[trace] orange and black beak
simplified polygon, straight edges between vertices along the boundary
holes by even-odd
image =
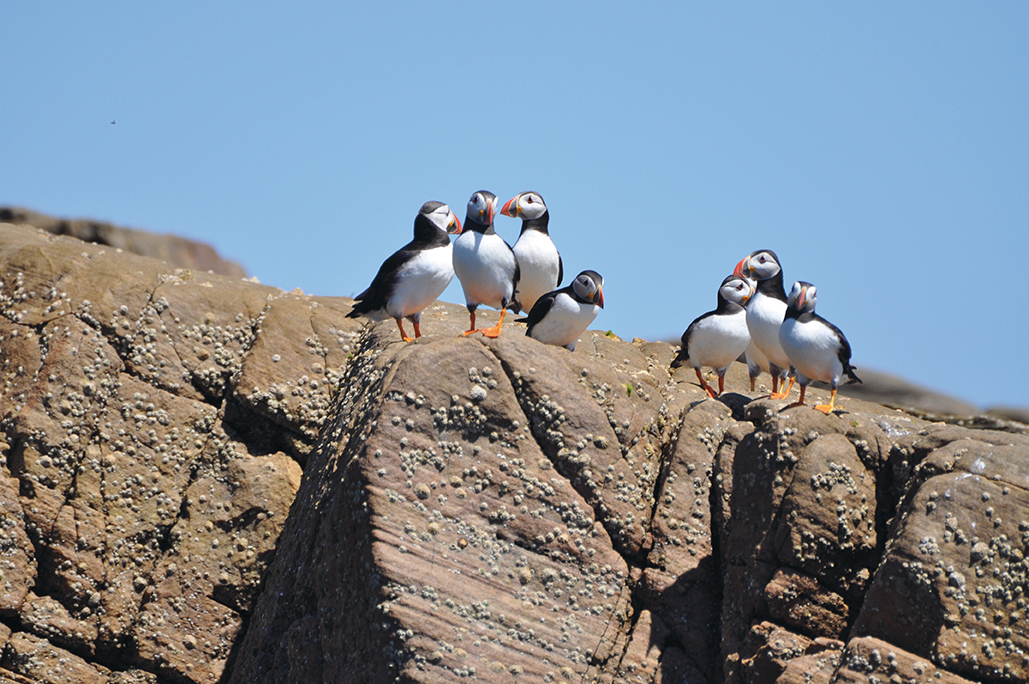
[[[807,294],[808,290],[807,287],[801,287],[800,293],[797,298],[796,305],[797,310],[802,312],[807,298]]]
[[[520,197],[520,195],[507,201],[504,205],[500,213],[513,218],[517,218],[520,209],[517,201]]]
[[[481,224],[487,226],[492,225],[494,217],[494,208],[492,203],[488,202],[486,208],[480,211],[479,214]]]
[[[459,235],[462,231],[462,226],[458,217],[451,212],[451,221],[447,229],[448,234]]]
[[[748,256],[739,262],[736,266],[733,273],[737,276],[749,276],[750,272],[750,257]]]
[[[598,305],[602,308],[604,308],[604,302],[602,286],[598,286],[597,291],[593,299],[594,299],[593,303]]]

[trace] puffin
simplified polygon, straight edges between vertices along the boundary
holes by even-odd
[[[779,332],[780,343],[789,358],[800,386],[800,397],[795,406],[803,406],[806,386],[812,381],[816,380],[828,383],[831,390],[830,404],[817,404],[814,408],[828,415],[835,409],[834,404],[841,378],[846,375],[846,383],[861,382],[850,363],[851,353],[850,344],[840,329],[814,312],[817,295],[815,286],[810,283],[799,281],[794,284],[788,297],[788,308]]]
[[[467,205],[465,229],[453,243],[453,269],[461,283],[470,315],[470,327],[463,335],[480,332],[487,337],[494,338],[499,336],[507,309],[511,308],[517,313],[521,311],[521,307],[515,296],[520,276],[519,264],[511,247],[494,229],[493,223],[498,201],[496,196],[489,191],[479,190],[472,195]],[[497,324],[491,328],[479,329],[475,328],[475,309],[482,304],[501,310],[501,316]]]
[[[747,348],[751,340],[747,322],[747,311],[745,306],[755,290],[752,282],[743,276],[730,275],[722,281],[717,294],[717,307],[694,320],[682,335],[680,351],[670,364],[673,369],[687,364],[693,367],[701,386],[712,399],[724,393],[724,376],[728,368]],[[700,369],[704,366],[714,368],[718,378],[718,390],[717,394],[705,381]]]
[[[603,289],[603,277],[594,270],[584,270],[567,286],[550,292],[539,297],[527,316],[515,321],[527,323],[526,335],[543,343],[565,347],[570,351],[574,351],[578,338],[594,320],[604,306]]]
[[[770,374],[770,366],[767,358],[757,347],[755,343],[751,340],[744,354],[744,358],[748,367],[748,372],[750,383],[750,391],[754,393],[755,389],[756,380],[760,375],[762,371],[766,372]]]
[[[461,234],[462,224],[445,203],[431,200],[422,205],[414,221],[414,239],[389,257],[380,267],[370,286],[355,298],[356,302],[352,311],[347,314],[348,318],[367,317],[373,320],[383,320],[392,316],[396,321],[404,342],[411,342],[414,338],[408,338],[401,319],[406,318],[413,322],[415,338],[420,337],[420,313],[440,296],[454,277],[453,250],[448,234]]]
[[[754,345],[768,360],[769,372],[772,377],[772,399],[782,399],[789,395],[793,381],[787,388],[785,381],[789,371],[790,362],[779,342],[778,332],[787,308],[787,299],[783,283],[782,269],[778,258],[772,250],[758,250],[741,260],[734,269],[734,275],[749,277],[757,282],[756,290],[747,305],[747,325]]]
[[[563,278],[563,265],[561,257],[548,232],[549,212],[540,194],[531,190],[519,194],[507,201],[501,210],[502,215],[523,219],[520,235],[512,248],[521,270],[517,298],[524,311],[530,311],[540,297],[558,288]]]

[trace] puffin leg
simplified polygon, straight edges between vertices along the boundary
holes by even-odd
[[[724,394],[724,374],[720,374],[718,377],[719,390],[718,394],[720,397],[723,392]]]
[[[834,405],[837,391],[834,387],[831,391],[831,396],[829,405],[821,404],[817,405],[813,408],[822,412],[827,415],[831,413],[835,410]]]
[[[695,368],[695,372],[700,383],[701,388],[704,389],[711,398],[716,398],[717,396],[714,391],[706,382],[699,368]]]
[[[789,379],[789,383],[787,387],[786,382],[784,377],[782,383],[785,388],[780,394],[775,392],[769,397],[772,399],[784,399],[789,396],[796,378],[792,375]]]
[[[806,385],[800,385],[800,395],[798,401],[792,404],[790,404],[788,408],[805,405],[805,399]]]
[[[415,320],[413,323],[416,338],[421,337],[419,321]]]
[[[410,342],[414,339],[407,336],[403,326],[401,318],[395,318],[402,338],[404,342]]]
[[[750,376],[750,391],[752,394],[755,390],[755,388],[756,376]]]
[[[772,380],[772,392],[770,398],[774,398],[778,391],[778,375],[774,371],[770,373]]]
[[[496,325],[489,328],[485,328],[480,330],[483,335],[489,338],[495,338],[500,337],[502,325],[507,309],[503,308],[501,311],[500,319]]]
[[[479,331],[475,327],[475,311],[470,309],[470,329],[461,334],[465,336],[472,334]]]

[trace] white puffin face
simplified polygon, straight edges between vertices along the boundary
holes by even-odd
[[[747,303],[754,291],[753,283],[748,279],[741,277],[732,277],[726,280],[719,289],[719,294],[727,300],[733,302],[743,305]]]
[[[535,192],[527,192],[518,196],[516,203],[518,214],[524,219],[537,219],[548,210],[541,196]]]
[[[751,273],[759,280],[765,280],[773,277],[779,272],[781,267],[774,253],[767,251],[759,251],[752,254],[748,260]]]
[[[474,219],[480,223],[487,226],[492,224],[496,211],[497,200],[496,196],[485,191],[480,191],[473,194],[468,202],[467,211],[467,216]]]
[[[787,303],[789,307],[801,312],[814,312],[816,304],[816,287],[809,283],[799,281],[794,283],[788,296]]]
[[[426,215],[429,220],[438,228],[449,233],[456,232],[460,233],[460,223],[447,204],[442,204]]]
[[[572,288],[576,295],[581,299],[599,306],[603,309],[604,305],[602,286],[603,288],[603,280],[602,276],[594,271],[584,271],[578,275],[572,283]]]

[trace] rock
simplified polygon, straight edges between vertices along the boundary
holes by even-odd
[[[872,638],[857,638],[850,642],[842,656],[839,668],[830,681],[834,684],[870,684],[887,681],[913,682],[939,682],[943,684],[965,684],[970,681],[955,675],[935,666],[932,662],[901,650],[888,643]]]
[[[899,408],[912,408],[920,412],[953,416],[974,416],[981,412],[969,403],[937,391],[931,390],[894,375],[861,367],[859,374],[862,380],[862,384],[848,384],[840,387],[840,394],[869,401]],[[825,387],[824,383],[816,383],[816,386]]]
[[[184,272],[158,261],[20,226],[0,225],[0,379],[0,420],[5,427],[0,474],[0,497],[5,523],[0,530],[0,618],[30,632],[8,650],[17,656],[0,664],[16,676],[48,681],[39,674],[61,648],[99,667],[74,675],[84,681],[211,681],[219,678],[270,559],[301,477],[300,465],[325,416],[309,411],[299,411],[285,430],[250,429],[261,422],[238,400],[237,386],[267,310],[286,293],[235,278]],[[291,316],[320,325],[326,311],[347,312],[348,304],[288,296]],[[322,377],[340,378],[347,359],[330,349],[317,352]],[[304,339],[280,341],[285,355],[311,355]],[[267,392],[266,376],[248,374],[247,391]]]
[[[0,222],[28,225],[59,235],[68,235],[86,242],[109,246],[132,253],[163,260],[175,267],[236,277],[246,277],[246,272],[239,264],[222,258],[210,245],[172,235],[163,235],[141,230],[116,226],[109,223],[85,219],[60,219],[19,207],[0,207]]]
[[[586,332],[574,353],[530,340],[515,323],[497,340],[463,336],[464,307],[435,303],[423,316],[428,335],[408,345],[399,341],[394,323],[347,320],[351,299],[304,296],[233,278],[177,269],[166,263],[21,226],[0,225],[0,680],[16,682],[458,682],[727,682],[1024,681],[1027,675],[1026,564],[1029,553],[1029,436],[997,418],[941,423],[848,397],[831,416],[750,393],[745,367],[730,368],[725,396],[712,401],[684,368],[669,372],[673,346]]]
[[[1024,618],[1029,582],[1029,493],[1025,487],[1029,461],[1029,438],[1001,433],[971,433],[951,428],[939,431],[938,445],[917,467],[906,498],[893,527],[885,554],[854,627],[855,634],[880,638],[969,679],[1018,681],[1029,677],[1029,629]]]

